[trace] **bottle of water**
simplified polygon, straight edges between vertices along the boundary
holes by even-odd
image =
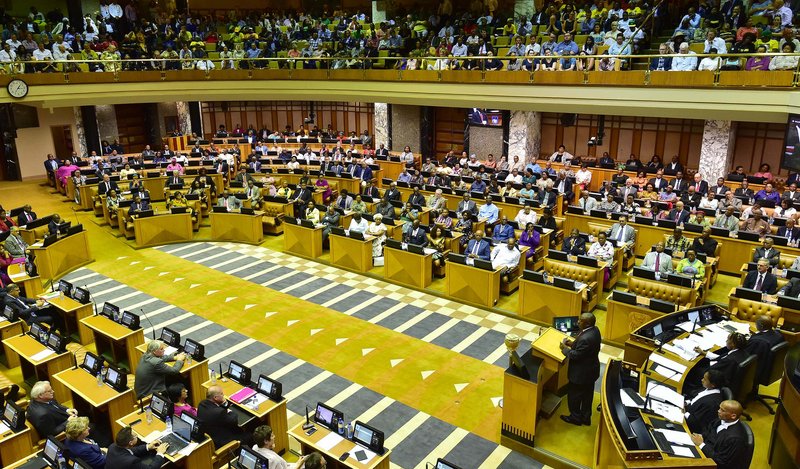
[[[68,468],[66,460],[61,451],[62,450],[57,450],[57,456],[56,454],[57,463],[57,467],[60,469],[64,469]]]
[[[345,434],[345,427],[343,419],[339,419],[338,424],[338,431],[339,435],[344,436]]]
[[[211,370],[211,375],[210,380],[212,385],[216,385],[217,384],[217,380],[215,371],[213,370]]]
[[[346,429],[347,439],[348,439],[352,440],[353,436],[353,431],[354,433],[352,422],[348,422]]]
[[[97,385],[99,386],[103,386],[103,377],[102,372],[98,372],[97,377]]]
[[[153,420],[153,415],[152,410],[150,406],[147,406],[145,410],[145,414],[147,425],[152,424]]]
[[[167,433],[171,433],[172,431],[172,421],[171,417],[167,416],[165,420],[166,426],[166,431]]]

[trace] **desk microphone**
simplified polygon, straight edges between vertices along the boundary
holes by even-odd
[[[70,207],[72,211],[75,218],[76,224],[79,224],[79,222],[76,211],[75,211],[74,207]]]
[[[222,362],[220,362],[218,363],[220,379],[223,382],[227,382],[227,378],[224,375],[222,371]]]
[[[98,311],[96,302],[95,302],[91,293],[86,284],[83,287],[86,292],[88,293],[90,301],[92,302],[94,311],[94,315],[96,316],[99,314]]]
[[[305,409],[306,407],[305,412],[306,422],[302,427],[303,430],[307,430],[314,427],[314,424],[310,422],[309,415],[309,408],[307,404],[306,403]]]
[[[672,375],[656,382],[656,385],[652,387],[648,392],[646,390],[644,407],[643,411],[648,411],[648,405],[651,399],[650,393],[657,387],[664,384],[668,380],[669,380],[675,376],[682,373],[675,371]],[[650,413],[653,413],[653,410],[649,410]],[[646,381],[646,389],[647,387],[647,379]]]
[[[143,310],[143,308],[140,308],[140,313],[141,311],[142,315],[147,321],[151,328],[151,332],[152,334],[153,340],[156,340],[155,331],[155,329],[152,323],[147,315]]]
[[[693,322],[693,326],[691,331],[690,334],[695,334],[700,335],[699,333],[695,332],[695,330],[698,324],[699,320],[699,318]]]

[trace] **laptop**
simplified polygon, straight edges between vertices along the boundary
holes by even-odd
[[[170,456],[174,455],[189,445],[191,440],[192,425],[184,420],[179,418],[177,419],[172,419],[172,432],[160,438],[163,443],[170,444],[166,452]]]
[[[247,386],[250,384],[251,370],[247,367],[235,361],[231,360],[228,366],[228,370],[225,374],[238,383]]]
[[[555,317],[553,320],[553,328],[559,331],[567,333],[571,333],[578,332],[580,329],[578,323],[579,316],[565,316],[563,317]]]
[[[191,339],[187,338],[184,345],[183,350],[186,354],[191,356],[194,360],[199,361],[204,360],[204,345],[198,342]]]
[[[339,420],[343,420],[343,413],[320,402],[317,405],[314,417],[314,421],[334,432],[338,432],[338,424]]]
[[[434,465],[434,469],[460,469],[462,468],[441,458],[438,458],[436,464]]]
[[[384,433],[372,427],[357,420],[354,425],[353,432],[353,441],[367,448],[371,451],[377,454],[384,454]],[[360,462],[361,462],[367,459],[367,455],[362,452],[359,454],[360,450],[354,448],[353,456]]]
[[[99,358],[99,357],[90,352],[87,351],[85,355],[84,360],[80,367],[81,368],[87,371],[90,375],[95,376],[101,371],[102,363],[103,363]]]
[[[245,446],[241,446],[239,457],[234,461],[233,466],[239,469],[256,469],[269,468],[268,460],[253,450]]]
[[[2,418],[2,422],[8,426],[12,430],[16,432],[25,428],[25,411],[15,403],[11,401],[7,401],[4,408]]]
[[[156,392],[152,396],[150,404],[150,408],[153,414],[162,421],[165,421],[167,417],[171,417],[174,412],[174,407],[172,402],[167,397],[160,393]]]
[[[51,436],[47,436],[44,448],[41,454],[41,459],[50,467],[58,468],[58,455],[60,451],[64,455],[64,445]]]

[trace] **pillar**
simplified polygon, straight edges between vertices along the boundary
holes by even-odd
[[[535,13],[536,9],[533,0],[516,0],[514,3],[514,17],[516,18],[525,17],[529,19]]]
[[[720,120],[709,120],[704,123],[702,143],[699,164],[699,171],[705,180],[714,182],[719,177],[725,177],[731,165],[733,158],[735,135],[735,127],[732,121]]]
[[[533,111],[512,111],[509,123],[508,148],[508,157],[509,161],[513,161],[513,156],[518,155],[526,164],[530,162],[535,162],[539,155],[541,143],[541,114]]]
[[[75,143],[75,151],[79,156],[88,155],[86,139],[86,134],[82,114],[81,107],[73,107],[73,112],[74,116],[77,139]]]
[[[100,135],[97,106],[80,106],[82,127],[84,134],[86,149],[85,155],[89,155],[93,150],[98,155],[102,154],[102,150],[100,146]],[[114,123],[114,134],[116,134],[116,117],[113,111],[113,106],[108,106],[112,108],[110,113]]]
[[[389,106],[387,103],[374,103],[373,125],[374,131],[374,139],[373,137],[374,148],[378,148],[380,144],[384,144],[386,149],[391,149],[390,135]]]
[[[160,118],[159,107],[158,103],[146,103],[142,105],[144,109],[144,116],[145,130],[147,139],[146,141],[150,142],[160,148],[161,146],[162,137],[161,128],[163,120]]]
[[[189,103],[182,101],[176,102],[178,122],[178,127],[180,131],[183,135],[187,136],[191,135],[192,131],[192,120],[190,112]]]
[[[420,121],[420,151],[424,158],[430,157],[435,159],[435,137],[434,133],[435,117],[435,108],[428,106],[422,106],[420,110],[421,114]]]
[[[372,8],[372,22],[376,24],[386,21],[387,17],[386,7],[387,2],[383,0],[372,0],[371,4]]]
[[[391,112],[391,125],[390,129],[391,135],[392,148],[400,152],[406,146],[410,146],[414,154],[420,154],[421,148],[421,136],[420,131],[422,114],[419,106],[405,105],[392,105],[390,110]]]
[[[119,134],[116,113],[113,105],[99,105],[94,107],[96,118],[96,125],[98,136],[100,141],[106,140],[104,141],[112,142],[117,139]],[[98,154],[102,154],[98,145],[97,151],[89,143],[89,135],[87,132],[87,144],[90,146],[89,151],[94,150],[98,152]],[[89,123],[88,121],[84,120],[84,124],[88,127]]]
[[[188,102],[189,116],[191,127],[191,134],[195,134],[202,139],[203,137],[203,125],[201,111],[201,107],[200,102],[193,102]]]

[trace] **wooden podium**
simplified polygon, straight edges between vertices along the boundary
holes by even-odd
[[[322,233],[324,229],[319,227],[309,228],[298,224],[288,223],[283,224],[284,234],[284,250],[289,253],[308,258],[315,259],[319,257],[323,251]]]
[[[149,217],[138,217],[134,219],[134,228],[136,243],[137,247],[146,247],[165,244],[191,241],[193,237],[191,214],[189,212],[180,214],[162,214]]]
[[[432,280],[433,254],[417,254],[405,250],[386,247],[384,249],[384,275],[386,279],[403,284],[412,286],[418,288],[426,288],[431,284]]]
[[[445,265],[446,275],[445,279],[447,296],[478,304],[489,308],[494,307],[499,298],[500,282],[501,275],[499,269],[487,270],[455,262],[447,262]]]
[[[533,455],[533,450],[537,419],[544,403],[543,392],[547,390],[558,391],[566,382],[566,357],[561,353],[560,344],[565,335],[550,327],[531,344],[531,349],[519,357],[519,364],[511,363],[504,373],[503,407],[501,434],[501,444],[524,454]],[[559,399],[554,406],[553,411],[560,403]]]
[[[91,255],[89,247],[88,232],[82,231],[73,235],[66,236],[53,243],[46,247],[37,244],[31,245],[31,251],[35,256],[35,262],[40,277],[48,279],[58,278],[62,276],[66,273],[84,265],[88,264],[94,260]]]

